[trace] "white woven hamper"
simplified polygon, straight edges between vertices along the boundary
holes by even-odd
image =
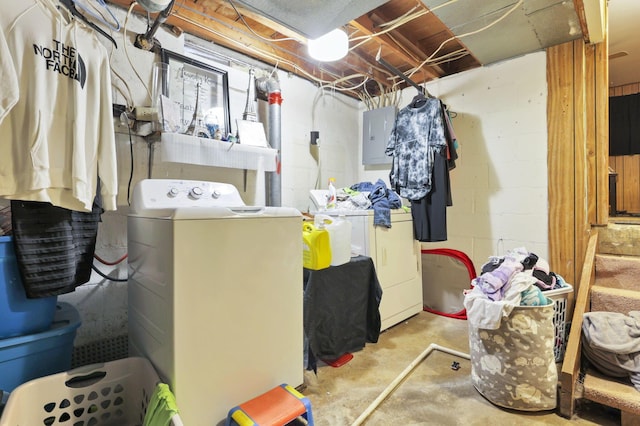
[[[105,363],[99,363],[81,367],[65,372],[44,377],[30,381],[19,386],[10,394],[9,399],[0,419],[0,426],[9,426],[26,425],[32,426],[45,425],[62,425],[87,426],[92,425],[119,426],[142,425],[149,401],[160,379],[147,358],[131,357]],[[183,425],[178,414],[172,418],[171,426]]]

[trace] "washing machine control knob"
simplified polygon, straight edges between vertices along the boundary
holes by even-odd
[[[191,188],[189,195],[194,199],[199,199],[203,195],[203,191],[201,188],[196,186],[196,187]]]
[[[212,198],[217,199],[221,196],[221,193],[217,190],[213,190],[211,196],[212,194]]]
[[[167,195],[172,198],[178,196],[179,192],[179,190],[175,187],[171,187]]]

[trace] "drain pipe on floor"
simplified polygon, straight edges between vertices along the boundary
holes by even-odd
[[[375,410],[397,387],[415,368],[415,367],[430,355],[432,351],[437,350],[452,355],[465,359],[470,360],[470,355],[432,343],[413,361],[406,367],[404,371],[391,382],[387,387],[354,422],[351,426],[360,426]]]

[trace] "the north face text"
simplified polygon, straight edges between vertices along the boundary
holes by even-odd
[[[83,60],[74,47],[66,45],[54,39],[52,47],[39,46],[35,44],[33,46],[35,55],[44,57],[46,70],[54,71],[66,76],[79,82],[83,89],[86,81],[86,68]]]

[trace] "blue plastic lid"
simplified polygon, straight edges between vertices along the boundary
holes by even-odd
[[[66,334],[76,330],[81,324],[80,316],[76,308],[70,304],[65,302],[59,302],[56,306],[56,310],[53,321],[49,329],[42,332],[8,338],[4,339],[0,339],[0,348],[28,343],[34,341]]]

